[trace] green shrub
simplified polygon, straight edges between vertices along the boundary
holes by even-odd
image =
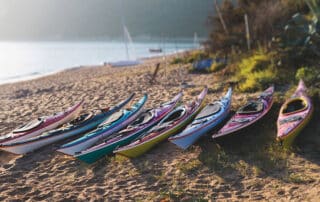
[[[234,80],[238,82],[238,89],[242,92],[250,92],[258,90],[261,90],[269,85],[274,82],[277,78],[277,71],[274,65],[273,59],[274,53],[268,53],[258,52],[251,56],[243,59],[238,66],[237,70],[235,72],[235,76]]]
[[[178,57],[174,58],[171,62],[171,64],[183,64],[192,63],[198,60],[206,59],[209,58],[209,54],[208,53],[201,50],[197,50],[195,51],[194,51],[187,53],[183,56],[182,57]]]
[[[171,64],[179,64],[184,63],[184,60],[180,57],[175,57],[171,62]]]
[[[223,70],[226,66],[226,64],[225,63],[221,63],[213,62],[211,66],[208,70],[208,72],[217,72]]]
[[[302,67],[298,69],[296,73],[296,79],[298,80],[303,79],[306,83],[311,84],[315,83],[320,81],[320,70],[318,68],[312,67]]]

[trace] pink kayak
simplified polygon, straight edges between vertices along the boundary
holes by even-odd
[[[307,90],[303,81],[300,80],[299,84],[294,94],[282,105],[277,122],[277,127],[278,131],[277,136],[277,140],[281,142],[285,148],[289,148],[296,137],[299,133],[307,124],[310,120],[312,115],[313,109],[312,103],[310,98],[308,97],[306,92]]]
[[[41,117],[19,127],[14,130],[10,133],[9,134],[0,136],[0,143],[14,143],[33,137],[40,135],[44,132],[54,129],[72,120],[77,117],[80,112],[82,108],[83,101],[66,110],[66,111],[54,114],[51,116],[45,117]]]
[[[253,124],[267,114],[271,108],[273,103],[273,98],[274,88],[275,87],[271,86],[259,95],[256,99],[252,100],[247,103],[242,107],[238,109],[234,116],[225,124],[223,128],[220,129],[217,133],[212,136],[212,138],[216,138],[230,134],[236,132]]]

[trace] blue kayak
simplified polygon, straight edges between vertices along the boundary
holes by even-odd
[[[221,100],[212,102],[202,109],[202,110],[195,118],[191,124],[187,126],[185,130],[178,134],[169,138],[169,142],[170,141],[175,144],[182,149],[186,149],[193,144],[202,136],[211,130],[227,118],[231,105],[232,90],[230,87],[225,96]]]

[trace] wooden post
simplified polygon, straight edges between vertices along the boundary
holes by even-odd
[[[221,23],[226,34],[229,35],[229,32],[227,28],[224,20],[219,7],[217,0],[214,0],[215,8],[218,15]]]
[[[248,17],[246,13],[244,16],[245,24],[246,36],[248,51],[252,50],[251,49],[251,45],[250,32],[249,28]]]
[[[153,84],[155,80],[160,67],[160,63],[158,63],[157,62],[156,67],[152,76],[152,77],[149,82],[151,84]]]

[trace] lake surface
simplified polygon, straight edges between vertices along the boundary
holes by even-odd
[[[102,42],[0,42],[0,83],[8,83],[44,75],[60,71],[66,69],[83,65],[97,65],[102,64],[105,62],[112,62],[127,59],[124,42],[107,42]],[[130,59],[149,57],[169,54],[194,48],[195,47],[191,39],[190,42],[170,43],[161,44],[154,42],[138,42],[129,46]],[[159,48],[161,47],[164,52],[155,54],[149,52],[149,48]]]

